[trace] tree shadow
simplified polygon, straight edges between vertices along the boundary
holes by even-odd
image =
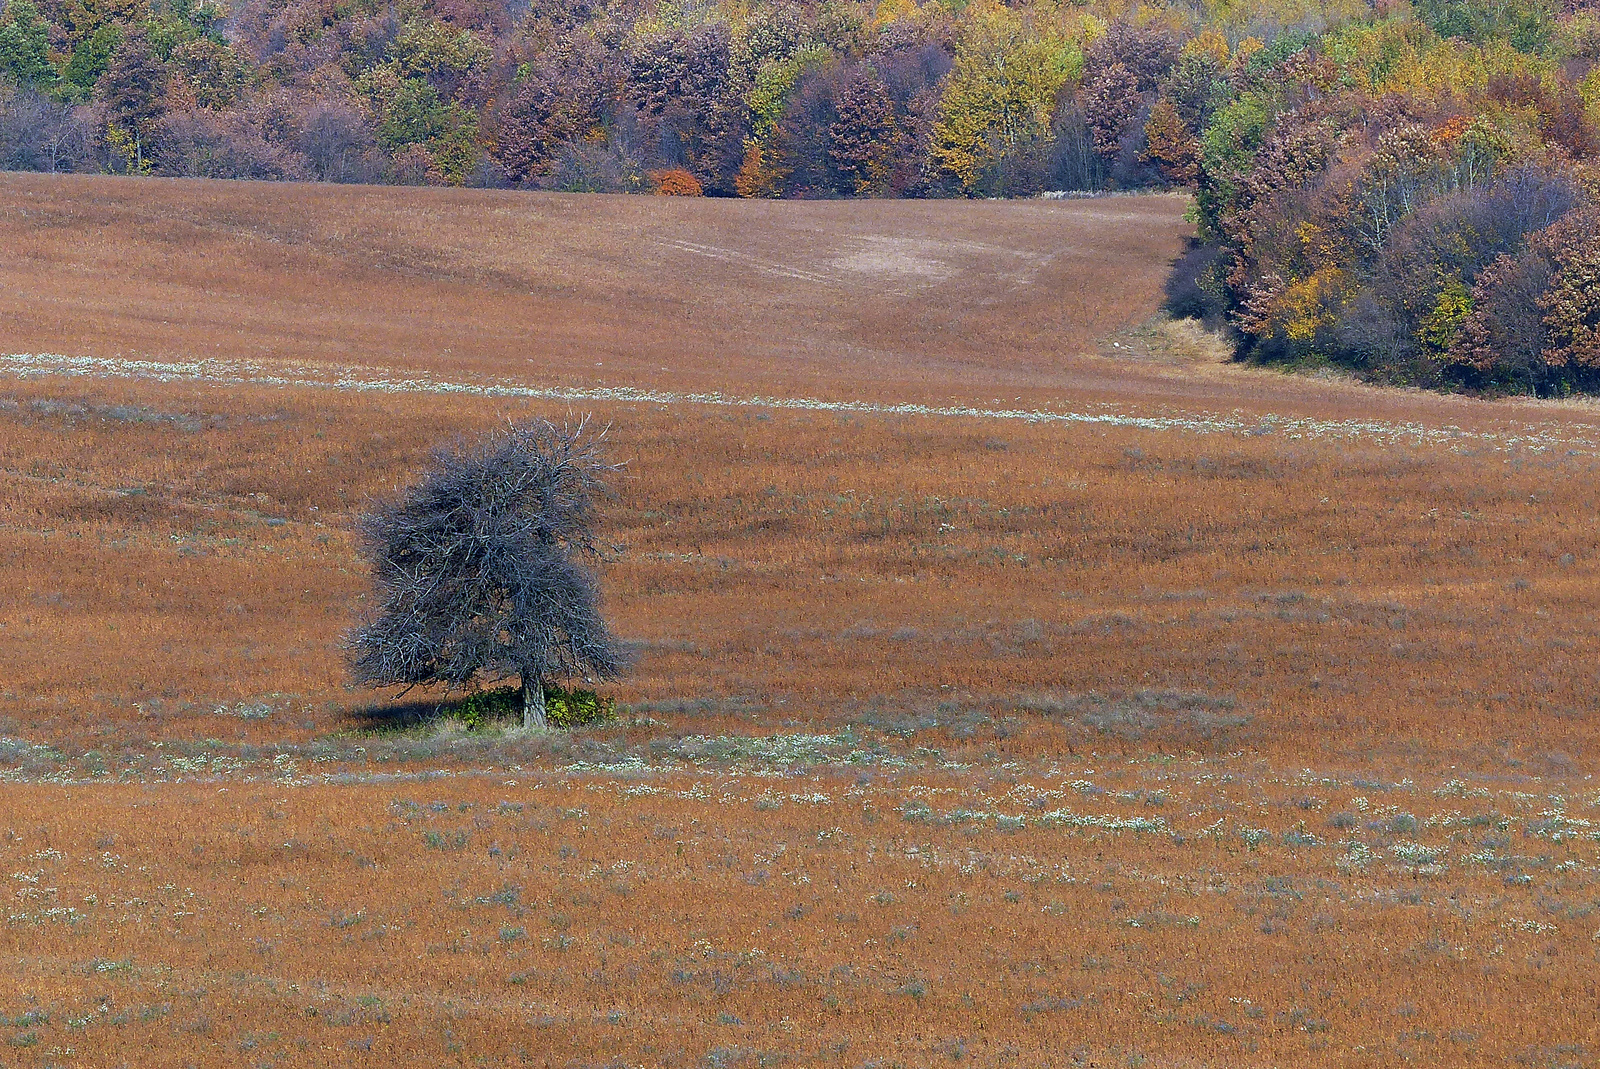
[[[463,693],[447,693],[404,700],[404,693],[386,701],[376,701],[347,713],[355,728],[380,734],[401,734],[418,728],[437,727],[447,722],[454,723],[464,730],[472,731],[490,727],[507,727],[521,725],[522,701],[520,687],[500,687]],[[558,701],[566,697],[565,691],[546,691]]]
[[[378,701],[359,708],[347,710],[345,716],[355,730],[394,734],[436,723],[445,717],[451,703],[447,698],[416,698],[408,700],[393,699]]]

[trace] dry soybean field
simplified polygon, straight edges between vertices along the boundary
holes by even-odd
[[[1215,339],[1159,315],[1162,280],[1190,229],[1178,196],[1013,202],[758,202],[0,175],[0,1066],[1325,1066],[1600,1065],[1600,497],[1600,405],[1449,397],[1231,364]],[[521,418],[600,421],[625,469],[603,511],[605,610],[635,655],[610,722],[537,736],[437,718],[434,692],[401,697],[349,688],[340,646],[370,590],[351,527],[363,508],[413,479],[435,447]]]

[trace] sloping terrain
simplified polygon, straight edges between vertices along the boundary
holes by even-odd
[[[1182,201],[756,204],[1,176],[0,400],[0,852],[11,874],[0,985],[4,1064],[918,1065],[1591,1064],[1600,931],[1600,798],[1595,783],[1597,410],[1386,391],[1227,365],[1206,338],[1156,317],[1160,279],[1183,234]],[[364,503],[409,480],[435,444],[516,418],[594,412],[628,467],[607,510],[606,608],[638,654],[613,723],[541,739],[435,723],[430,703],[347,690],[339,646],[366,588],[348,529]]]
[[[452,373],[467,371],[550,381],[772,391],[795,388],[880,397],[1046,383],[1107,334],[1145,317],[1185,226],[1181,197],[1051,202],[737,202],[682,198],[607,197],[51,177],[12,174],[0,177],[0,234],[9,253],[0,271],[8,350],[380,365]]]

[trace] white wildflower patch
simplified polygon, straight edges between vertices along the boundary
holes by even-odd
[[[644,759],[637,755],[623,755],[611,760],[589,761],[577,761],[561,766],[563,772],[579,774],[588,774],[592,773],[611,774],[619,772],[641,772],[650,770]]]
[[[1453,425],[1433,426],[1413,421],[1315,419],[1272,414],[1257,416],[1203,412],[1142,415],[1108,403],[1079,410],[1000,408],[898,404],[797,397],[732,396],[716,392],[681,392],[633,387],[578,387],[536,386],[507,381],[460,382],[425,376],[406,377],[392,369],[217,360],[162,361],[47,354],[0,354],[0,372],[20,377],[42,375],[327,389],[358,393],[459,395],[483,397],[655,405],[683,405],[853,414],[999,420],[1051,425],[1096,425],[1164,432],[1248,435],[1269,422],[1274,430],[1294,439],[1366,440],[1461,448],[1484,448],[1538,452],[1557,449],[1574,454],[1600,455],[1600,439],[1554,421],[1537,424],[1506,423],[1501,430],[1467,430]]]
[[[1560,843],[1579,838],[1587,838],[1586,832],[1595,827],[1594,822],[1583,818],[1570,817],[1561,809],[1547,809],[1542,811],[1538,819],[1527,822],[1527,828],[1530,833],[1554,843]]]
[[[47,874],[41,870],[12,872],[9,877],[20,885],[13,894],[19,904],[17,911],[7,913],[7,921],[12,924],[58,922],[71,924],[83,919],[84,915],[75,908],[57,904],[59,892],[57,887],[43,885]],[[65,859],[59,851],[47,848],[30,856],[30,860],[51,862]]]
[[[270,718],[274,711],[273,706],[266,702],[249,702],[241,701],[232,706],[222,705],[216,707],[213,711],[214,716],[232,716],[246,721],[263,720]]]
[[[1530,861],[1534,859],[1519,858],[1513,855],[1502,854],[1492,849],[1486,849],[1462,856],[1462,861],[1468,864],[1498,869],[1511,867],[1521,861]]]
[[[1459,779],[1454,779],[1431,792],[1436,796],[1441,797],[1484,799],[1491,797],[1491,793],[1487,788],[1477,787],[1470,787],[1463,781]]]
[[[1338,779],[1320,775],[1311,769],[1302,769],[1291,781],[1297,786],[1304,787],[1317,787],[1334,791],[1344,786]]]
[[[1146,928],[1163,926],[1199,928],[1201,918],[1197,915],[1177,916],[1154,916],[1146,914],[1129,918],[1123,921],[1124,925],[1131,928]]]
[[[9,913],[7,917],[8,922],[14,924],[32,923],[34,924],[50,922],[70,924],[74,924],[84,919],[85,915],[73,907],[63,906],[51,906],[28,912]]]
[[[1344,853],[1336,860],[1336,867],[1340,872],[1349,873],[1362,871],[1372,863],[1377,856],[1370,846],[1360,840],[1350,840],[1344,844]]]
[[[1238,836],[1250,849],[1254,849],[1261,845],[1272,842],[1273,837],[1272,833],[1266,829],[1244,826],[1237,829]]]
[[[1127,818],[1110,815],[1090,815],[1080,814],[1064,809],[1057,809],[1042,814],[1035,818],[1035,823],[1044,826],[1057,826],[1077,829],[1115,832],[1156,833],[1171,834],[1171,828],[1165,820],[1140,816]]]
[[[680,739],[673,752],[683,759],[696,762],[708,760],[725,762],[752,761],[762,764],[780,766],[837,762],[866,763],[872,758],[857,749],[860,740],[850,731],[833,734],[790,734],[767,736],[690,736]]]
[[[1416,867],[1438,865],[1440,858],[1440,850],[1424,844],[1408,840],[1401,840],[1390,846],[1389,851],[1391,856],[1407,865]]]

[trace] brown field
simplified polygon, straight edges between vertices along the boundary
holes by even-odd
[[[928,1066],[1593,1065],[1600,1056],[1600,664],[1600,407],[1439,397],[1225,365],[1209,340],[1156,318],[1160,279],[1185,230],[1179,198],[1013,203],[756,203],[2,176],[0,199],[0,848],[9,883],[0,931],[0,1065]],[[612,724],[546,737],[471,732],[345,685],[338,647],[365,589],[347,527],[363,503],[405,481],[434,444],[520,415],[606,420],[627,472],[608,511],[608,610],[639,654]],[[451,384],[673,391],[1036,410],[1101,422],[473,394]],[[8,353],[106,358],[87,370]]]

